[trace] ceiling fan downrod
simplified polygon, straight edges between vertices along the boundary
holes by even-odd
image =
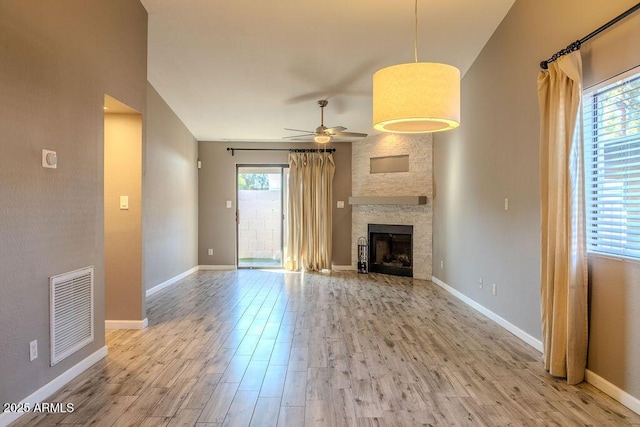
[[[328,100],[319,100],[318,103],[321,109],[321,124],[320,128],[325,129],[324,124],[323,118],[324,106],[325,108],[328,104]]]

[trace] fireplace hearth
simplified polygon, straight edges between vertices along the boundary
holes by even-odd
[[[409,225],[373,224],[368,224],[369,246],[369,271],[392,275],[413,277],[413,244],[412,240],[413,234],[413,226]]]

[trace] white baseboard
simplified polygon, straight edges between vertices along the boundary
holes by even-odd
[[[199,270],[199,265],[192,268],[151,288],[146,291],[146,298],[153,294],[161,290],[174,284],[178,281]]]
[[[47,398],[60,389],[76,377],[100,360],[107,356],[108,351],[106,346],[104,346],[81,361],[30,395],[23,399],[20,403],[28,403],[31,408],[37,403],[43,402]],[[0,413],[0,427],[6,427],[25,413],[9,412]]]
[[[585,373],[585,380],[592,385],[619,402],[634,412],[640,415],[640,399],[633,396],[591,371],[587,369]]]
[[[236,270],[236,266],[234,265],[199,265],[199,270],[204,271],[215,271],[232,270]]]
[[[105,320],[105,329],[145,329],[148,325],[148,319],[146,318],[142,320]]]
[[[355,271],[356,269],[354,266],[350,265],[332,265],[332,270],[335,271]]]
[[[460,300],[498,324],[540,352],[543,352],[543,347],[542,342],[514,325],[485,307],[458,291],[436,277],[433,275],[431,281],[444,289]]]

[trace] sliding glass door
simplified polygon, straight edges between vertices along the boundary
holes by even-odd
[[[237,264],[238,268],[282,268],[283,249],[286,215],[286,206],[285,201],[287,180],[284,172],[289,170],[287,165],[237,165]]]

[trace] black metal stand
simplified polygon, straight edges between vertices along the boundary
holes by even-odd
[[[357,252],[358,258],[357,269],[360,274],[368,274],[368,243],[366,238],[360,237],[358,240]]]

